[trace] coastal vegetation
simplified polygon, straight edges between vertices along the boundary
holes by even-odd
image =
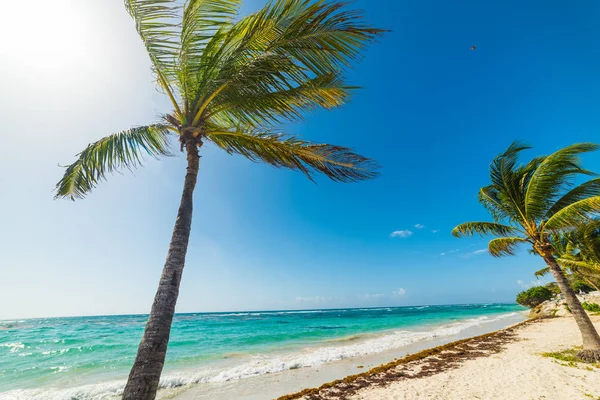
[[[527,245],[535,255],[542,257],[565,299],[566,305],[573,314],[583,339],[583,350],[577,354],[582,359],[594,362],[600,361],[600,336],[580,303],[563,270],[568,265],[581,265],[581,261],[564,260],[560,241],[568,242],[570,237],[581,231],[582,224],[588,224],[600,209],[600,178],[593,178],[578,184],[582,178],[595,175],[590,171],[583,169],[579,158],[581,154],[597,150],[599,146],[589,143],[581,143],[568,146],[549,155],[537,157],[525,164],[519,164],[519,154],[530,147],[515,141],[506,151],[495,157],[490,166],[490,176],[491,184],[480,189],[478,196],[479,201],[492,216],[493,222],[470,222],[461,224],[453,229],[452,234],[457,237],[480,235],[490,235],[497,236],[488,243],[489,253],[495,257],[514,255],[520,245]]]
[[[543,286],[546,288],[554,295],[558,294],[560,293],[560,289],[556,283],[557,282],[550,282]]]
[[[519,304],[528,307],[533,308],[561,293],[556,282],[550,282],[542,286],[534,286],[517,294],[516,301]],[[577,293],[586,294],[596,290],[582,281],[574,280],[571,274],[567,274],[567,279],[571,288]]]
[[[194,192],[199,170],[200,151],[207,142],[231,154],[239,154],[251,160],[302,172],[311,180],[319,173],[336,182],[353,182],[377,177],[376,162],[341,146],[308,142],[282,133],[276,128],[282,121],[299,121],[308,110],[337,108],[346,103],[356,87],[346,82],[345,72],[360,56],[363,48],[384,32],[366,24],[361,13],[350,9],[341,1],[316,2],[305,0],[275,0],[253,14],[238,19],[239,0],[189,0],[184,3],[176,0],[126,0],[125,5],[146,48],[159,90],[167,95],[174,109],[156,122],[110,135],[88,145],[68,167],[56,187],[56,197],[74,200],[82,198],[110,173],[139,166],[144,155],[159,157],[170,154],[169,144],[173,139],[179,141],[181,151],[186,153],[187,167],[182,196],[168,253],[149,319],[123,394],[123,399],[151,399],[155,397],[164,362],[190,235]]]
[[[584,302],[583,301],[582,306],[584,309],[584,310],[592,312],[600,312],[600,305],[596,304],[598,303],[592,303]]]
[[[553,293],[549,289],[544,286],[535,286],[527,290],[519,293],[516,298],[516,302],[521,305],[531,308],[533,308],[541,304],[545,301],[549,300],[553,297]]]
[[[547,352],[540,354],[544,357],[548,358],[552,358],[558,361],[562,362],[562,365],[578,368],[580,363],[583,361],[577,354],[582,350],[578,347],[574,347],[562,351],[554,352]],[[591,362],[587,365],[592,365],[593,367],[600,368],[600,363],[596,362]]]
[[[587,293],[594,290],[600,290],[600,221],[596,220],[591,220],[576,226],[573,230],[559,234],[552,235],[551,237],[555,251],[556,259],[563,268],[571,285],[576,292],[580,292]],[[540,277],[550,273],[548,267],[535,272],[536,277]]]

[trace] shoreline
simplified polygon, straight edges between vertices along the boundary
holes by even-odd
[[[433,358],[432,367],[422,368],[409,379],[417,379],[435,374],[457,366],[461,362],[478,357],[483,357],[500,352],[503,344],[516,340],[514,331],[521,327],[542,321],[541,319],[529,319],[500,330],[451,342],[446,344],[423,350],[413,354],[409,354],[399,359],[380,365],[365,372],[348,376],[342,379],[326,383],[317,388],[311,388],[277,398],[276,400],[290,400],[301,399],[307,396],[311,398],[315,396],[320,397],[320,392],[325,392],[328,399],[338,397],[343,398],[371,385],[379,385],[393,382],[395,378],[404,378],[408,376],[394,369],[431,358]],[[483,353],[483,349],[489,353]]]
[[[326,383],[320,386],[278,397],[277,400],[319,400],[350,399],[373,400],[384,398],[405,399],[442,399],[446,400],[480,398],[485,399],[498,399],[517,398],[521,399],[566,398],[573,399],[600,398],[600,366],[559,360],[548,357],[543,353],[562,351],[575,348],[581,344],[581,339],[574,320],[571,316],[526,319],[522,322],[497,331],[431,348],[376,367],[364,372]],[[600,316],[591,316],[594,325],[600,329]]]
[[[413,354],[460,340],[469,340],[469,338],[496,332],[526,321],[525,312],[507,313],[507,317],[485,323],[477,324],[451,335],[442,335],[419,341],[403,346],[376,353],[329,362],[316,366],[285,370],[280,372],[254,376],[243,379],[217,383],[198,383],[175,388],[168,388],[159,390],[159,399],[189,400],[196,399],[224,399],[241,398],[252,400],[272,399],[296,392],[308,387],[317,387],[328,382],[339,380],[362,371],[368,370],[396,359],[404,357],[408,354]]]
[[[310,387],[314,387],[364,371],[397,358],[450,342],[505,328],[526,318],[522,310],[515,311],[510,307],[502,307],[502,312],[493,311],[497,305],[493,304],[487,311],[477,309],[463,312],[461,307],[450,312],[449,316],[439,318],[439,311],[427,312],[418,310],[425,316],[417,318],[418,323],[391,329],[327,339],[307,344],[300,343],[288,348],[281,347],[272,352],[250,353],[228,353],[216,363],[208,365],[195,365],[164,372],[157,398],[182,400],[201,399],[213,400],[239,398],[251,400],[272,399]],[[61,400],[69,398],[117,399],[125,383],[121,376],[113,372],[109,379],[98,380],[91,376],[72,374],[69,367],[59,367],[56,384],[27,388],[16,388],[0,394],[0,399],[35,399]],[[63,353],[73,354],[77,357],[81,348],[71,344],[42,338],[52,344],[47,351],[55,357],[43,356],[58,366]],[[26,337],[20,337],[10,343],[13,357],[25,354],[25,358],[18,357],[18,361],[24,360],[32,354]],[[100,320],[93,326],[99,336],[111,329],[110,321]],[[116,323],[123,327],[139,326],[140,321],[125,319]],[[277,320],[307,320],[308,316],[297,317],[293,316],[276,316]],[[365,318],[372,318],[378,314],[357,315],[354,319],[364,325]],[[251,316],[231,319],[236,325],[245,324],[246,318],[263,319]],[[193,320],[186,319],[180,322],[196,330]],[[322,316],[301,325],[321,324]],[[341,325],[329,316],[327,324],[334,326]],[[131,341],[131,329],[123,337],[126,343]],[[384,309],[383,318],[389,318],[390,309]],[[332,317],[349,318],[343,314]],[[380,321],[383,316],[377,316],[375,321]],[[68,381],[74,377],[79,382]],[[75,365],[75,359],[67,365]],[[64,335],[67,340],[73,336]],[[23,335],[29,332],[26,328]]]

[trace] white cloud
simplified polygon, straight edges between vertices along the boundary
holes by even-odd
[[[517,285],[518,285],[525,290],[535,286],[542,286],[551,281],[543,279],[539,279],[537,280],[533,280],[529,282],[525,282],[522,280],[517,280]]]
[[[484,248],[484,249],[475,250],[475,251],[467,253],[463,255],[462,254],[462,258],[469,258],[475,256],[477,256],[483,254],[488,253],[488,249]]]
[[[395,237],[406,238],[410,237],[413,233],[412,231],[408,230],[398,230],[400,231],[395,231],[390,234],[390,237],[395,238]]]
[[[425,225],[421,224],[417,224],[413,226],[418,229],[422,229],[425,228]]]
[[[436,229],[430,231],[433,233],[434,233],[434,234],[439,232],[439,230],[434,230]]]
[[[364,300],[370,300],[379,299],[385,297],[385,295],[383,294],[366,294],[362,295],[358,295],[360,296],[358,297]]]
[[[332,299],[331,297],[315,296],[305,297],[298,296],[297,298],[296,296],[296,302],[303,303],[321,303],[329,301],[333,300]]]
[[[452,250],[440,253],[441,256],[443,256],[453,253],[459,252],[459,249],[456,249]]]
[[[405,295],[406,294],[406,290],[403,288],[399,288],[399,290],[395,291],[392,292],[393,296],[396,297],[401,297]]]

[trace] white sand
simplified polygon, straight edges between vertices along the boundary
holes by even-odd
[[[372,400],[389,399],[415,400],[432,399],[454,400],[463,399],[513,399],[517,400],[560,399],[579,400],[600,399],[600,368],[590,368],[583,364],[568,366],[554,359],[542,357],[540,353],[563,350],[581,344],[581,338],[573,317],[563,317],[544,321],[519,328],[517,333],[520,340],[507,344],[505,349],[499,353],[485,357],[469,360],[454,369],[423,378],[413,379],[403,379],[392,383],[385,387],[368,387],[358,392],[352,399]],[[600,329],[600,318],[593,317],[594,324]]]

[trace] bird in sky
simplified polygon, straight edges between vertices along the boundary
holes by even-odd
[[[476,50],[476,46],[474,44],[472,47],[471,45],[470,51],[472,51]]]

